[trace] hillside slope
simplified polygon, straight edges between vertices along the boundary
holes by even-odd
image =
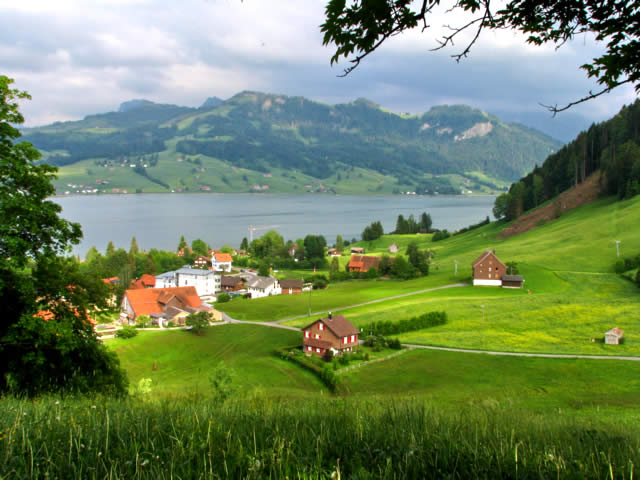
[[[61,167],[59,189],[66,190],[73,185],[110,185],[98,191],[127,188],[133,191],[334,191],[338,193],[388,193],[406,191],[425,193],[495,192],[523,174],[560,147],[560,143],[539,132],[517,124],[506,124],[496,117],[466,106],[437,106],[420,116],[405,116],[387,112],[368,100],[360,99],[348,104],[325,105],[302,98],[253,92],[243,92],[225,101],[210,100],[197,109],[139,101],[127,102],[121,111],[87,117],[83,121],[60,123],[24,131],[25,138],[43,151],[47,162]]]

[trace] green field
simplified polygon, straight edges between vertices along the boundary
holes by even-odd
[[[143,378],[151,378],[154,393],[165,397],[180,396],[186,393],[199,393],[207,396],[211,393],[210,379],[218,363],[222,361],[235,372],[234,384],[238,386],[243,395],[248,395],[266,390],[270,396],[290,398],[307,397],[322,390],[324,386],[314,375],[272,355],[276,349],[300,343],[300,335],[293,331],[248,325],[226,325],[208,328],[203,336],[199,336],[187,331],[146,331],[131,339],[113,339],[107,341],[107,345],[116,351],[129,377],[131,384],[135,386]],[[157,370],[152,370],[156,361]]]
[[[386,253],[391,243],[398,243],[401,253],[412,240],[437,252],[429,277],[406,281],[391,280],[355,281],[331,284],[328,289],[294,297],[273,297],[254,300],[236,300],[220,307],[236,319],[271,321],[308,314],[310,301],[312,312],[332,311],[344,314],[357,326],[364,328],[372,321],[401,319],[435,310],[446,311],[450,321],[444,326],[404,334],[399,337],[403,342],[421,344],[492,350],[530,352],[640,355],[640,289],[630,281],[613,273],[616,257],[615,240],[620,240],[622,255],[636,256],[640,251],[640,237],[637,233],[640,214],[640,198],[620,202],[604,199],[566,213],[558,219],[521,235],[505,239],[498,237],[505,225],[495,223],[440,242],[431,242],[431,235],[387,235],[373,242],[359,242],[372,254]],[[495,248],[503,262],[516,261],[526,281],[524,290],[509,290],[490,287],[465,287],[440,290],[348,309],[343,307],[402,294],[470,280],[472,262],[485,248]],[[606,346],[601,342],[605,331],[617,326],[625,331],[625,344],[617,346]],[[297,327],[305,325],[310,319],[303,318],[284,322]],[[454,276],[454,261],[458,261],[458,275]],[[342,257],[340,262],[345,263],[349,257]]]

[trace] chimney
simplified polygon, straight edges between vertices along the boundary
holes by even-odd
[[[494,255],[496,253],[496,249],[494,248],[492,250]]]
[[[328,319],[331,320],[332,320],[332,313],[330,312],[328,312]]]

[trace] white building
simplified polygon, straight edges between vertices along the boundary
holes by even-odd
[[[255,276],[257,277],[251,279],[246,285],[248,293],[250,294],[252,299],[275,295],[278,295],[282,294],[280,285],[277,279],[270,277]]]
[[[231,254],[219,252],[214,252],[212,256],[212,266],[215,271],[219,271],[230,272],[232,268],[232,258]]]
[[[186,266],[178,270],[164,273],[156,276],[156,288],[180,287],[187,286],[194,286],[197,292],[200,297],[211,296],[215,295],[222,290],[221,283],[221,276],[216,274],[211,270],[205,270],[190,268]]]

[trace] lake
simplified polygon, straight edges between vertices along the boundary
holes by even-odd
[[[190,242],[198,237],[217,249],[227,244],[238,247],[243,237],[250,238],[249,226],[256,227],[254,239],[269,229],[275,229],[286,239],[294,240],[309,234],[324,235],[328,243],[333,244],[337,235],[342,235],[344,239],[360,238],[363,229],[374,221],[381,221],[386,232],[393,231],[399,213],[407,217],[412,213],[417,219],[422,212],[431,214],[434,228],[453,230],[478,222],[490,215],[495,197],[489,196],[469,197],[459,196],[366,196],[263,194],[144,194],[140,195],[110,195],[57,197],[52,199],[63,207],[62,217],[81,224],[85,237],[72,253],[83,256],[92,245],[104,252],[109,241],[113,241],[116,247],[128,248],[134,235],[141,249],[176,250],[181,234]]]

